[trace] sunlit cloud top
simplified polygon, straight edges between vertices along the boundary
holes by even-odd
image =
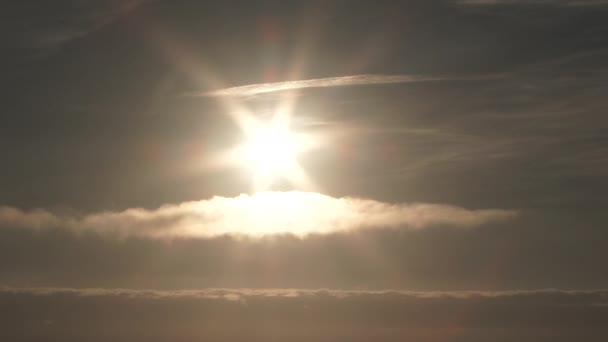
[[[348,198],[335,198],[317,193],[299,192],[263,192],[252,195],[242,195],[232,198],[221,197],[172,205],[165,205],[155,210],[136,208],[118,212],[101,212],[80,217],[56,215],[45,210],[39,210],[27,212],[9,207],[0,207],[0,227],[24,228],[33,230],[58,228],[71,230],[75,232],[93,232],[121,237],[130,236],[140,236],[152,238],[203,238],[227,234],[253,236],[288,233],[300,236],[316,233],[329,233],[370,228],[421,229],[438,225],[460,228],[472,228],[488,223],[513,219],[518,215],[518,211],[497,209],[471,210],[459,207],[439,204],[407,203],[391,204],[368,199]]]

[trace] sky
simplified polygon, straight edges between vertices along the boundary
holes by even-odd
[[[608,216],[606,194],[608,190],[608,0],[278,1],[59,0],[45,1],[8,1],[0,5],[0,306],[0,337],[15,341],[193,341],[306,340],[401,341],[405,339],[430,341],[605,341],[608,337]]]

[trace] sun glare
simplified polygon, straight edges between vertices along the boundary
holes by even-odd
[[[293,93],[286,93],[284,97],[280,100],[272,117],[267,120],[263,120],[244,106],[235,101],[227,100],[223,103],[227,106],[228,112],[238,125],[245,137],[241,144],[213,158],[209,165],[222,166],[235,166],[247,169],[251,172],[252,188],[253,193],[270,190],[275,181],[280,179],[288,182],[296,190],[317,191],[317,187],[305,171],[298,159],[304,152],[318,148],[326,142],[318,133],[304,132],[294,132],[290,130],[291,116],[296,102]]]
[[[257,127],[248,129],[246,140],[239,150],[239,160],[244,166],[252,171],[253,186],[255,191],[260,191],[268,189],[277,178],[282,178],[292,182],[304,184],[305,176],[297,160],[298,153],[303,149],[302,137],[291,132],[287,127],[274,124],[261,125],[261,124]]]
[[[298,149],[297,143],[295,138],[288,130],[272,126],[259,129],[253,132],[246,143],[245,148],[245,157],[247,162],[251,165],[254,170],[273,174],[286,172],[294,162],[297,155]]]
[[[278,124],[274,122],[266,123],[257,121],[245,128],[245,141],[233,151],[231,159],[251,172],[253,191],[256,192],[270,189],[273,183],[279,179],[286,180],[300,190],[313,190],[314,186],[298,162],[298,156],[303,152],[315,146],[315,139],[308,135],[291,132],[286,124]]]

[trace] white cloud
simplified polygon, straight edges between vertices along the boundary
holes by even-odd
[[[451,78],[431,76],[407,75],[388,75],[364,74],[362,75],[356,75],[292,81],[254,84],[220,89],[204,93],[197,95],[204,96],[251,96],[259,94],[273,92],[296,89],[309,88],[331,87],[361,85],[403,83],[446,80],[447,79],[451,80],[466,79],[453,77]]]
[[[71,230],[75,232],[93,232],[118,236],[142,236],[152,238],[202,238],[227,234],[257,236],[279,233],[290,233],[301,236],[313,233],[329,233],[367,228],[386,228],[419,229],[439,225],[461,228],[472,228],[488,223],[510,220],[519,215],[515,210],[489,209],[472,210],[443,204],[405,203],[391,204],[368,199],[352,198],[336,198],[317,193],[295,192],[264,192],[251,195],[241,195],[233,198],[217,197],[205,200],[166,205],[154,210],[135,208],[117,212],[103,212],[80,216],[61,216],[42,209],[24,211],[10,207],[0,207],[0,227],[30,229],[34,230],[58,228]]]

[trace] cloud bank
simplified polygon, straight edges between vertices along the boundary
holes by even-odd
[[[259,236],[271,234],[291,233],[300,236],[316,233],[329,233],[359,229],[384,228],[419,229],[440,225],[458,228],[472,228],[488,223],[514,219],[519,213],[513,210],[493,209],[471,210],[459,207],[439,204],[409,203],[390,204],[373,200],[347,197],[335,198],[317,193],[295,192],[265,192],[231,198],[217,197],[205,200],[166,205],[154,210],[134,208],[118,212],[103,212],[80,216],[59,215],[43,209],[25,211],[11,207],[0,207],[0,228],[20,228],[34,230],[41,230],[57,228],[80,232],[93,232],[124,237],[129,236],[140,236],[152,238],[202,238],[228,234],[236,235]]]
[[[302,290],[290,289],[280,290],[214,289],[185,292],[180,291],[117,290],[111,289],[0,289],[0,315],[3,325],[0,336],[9,341],[250,341],[515,341],[605,341],[608,336],[608,318],[607,291],[565,291],[553,290],[500,293],[469,292],[465,293],[442,293],[381,291]]]
[[[217,299],[230,301],[251,299],[267,297],[286,298],[310,298],[317,297],[341,299],[369,297],[376,297],[408,299],[449,299],[518,298],[541,296],[554,299],[561,296],[566,297],[577,297],[588,305],[608,305],[608,289],[580,290],[545,289],[531,290],[485,291],[470,290],[466,291],[420,291],[398,290],[359,290],[323,288],[319,289],[279,288],[264,288],[260,289],[248,288],[215,288],[172,290],[138,289],[126,288],[80,288],[46,287],[16,287],[0,286],[0,295],[20,295],[43,296],[66,295],[81,297],[116,297],[153,299],[172,298],[201,299]]]

